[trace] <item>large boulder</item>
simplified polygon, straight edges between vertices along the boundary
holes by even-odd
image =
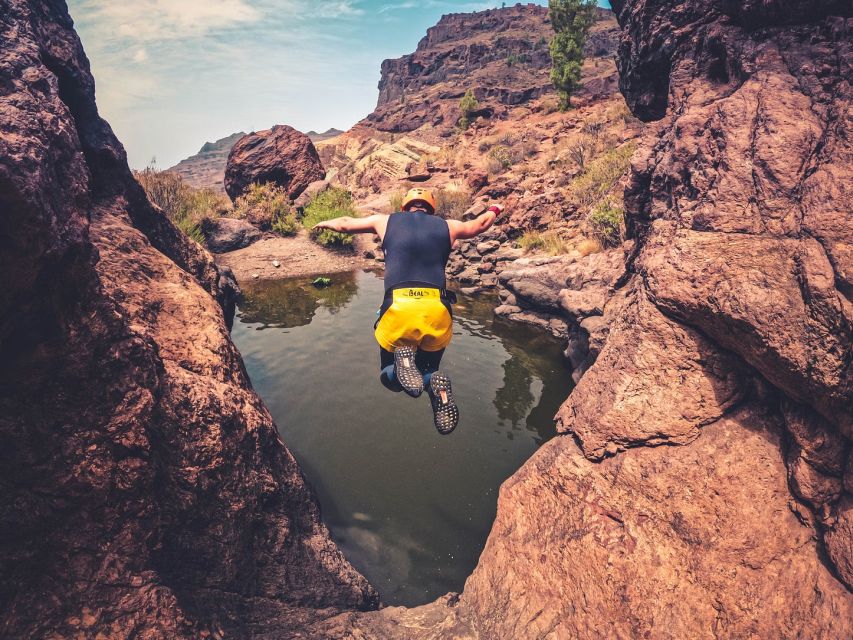
[[[325,178],[325,170],[312,141],[308,136],[287,125],[276,125],[272,129],[249,134],[241,138],[230,151],[226,167],[224,183],[226,192],[232,200],[236,200],[251,183],[274,183],[284,188],[291,199],[296,199],[311,183]]]
[[[246,247],[259,240],[263,235],[260,230],[245,220],[223,217],[211,221],[205,224],[203,230],[207,246],[213,253],[224,253]]]

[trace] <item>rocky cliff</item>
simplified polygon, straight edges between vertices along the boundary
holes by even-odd
[[[549,77],[551,62],[548,45],[553,35],[546,6],[517,4],[511,7],[443,16],[419,43],[414,53],[382,62],[377,109],[363,123],[377,130],[398,133],[409,132],[427,125],[442,133],[452,130],[459,117],[458,102],[469,88],[481,104],[481,113],[491,116],[506,114],[508,109],[554,91]],[[586,47],[587,56],[603,55],[614,50],[617,30],[610,11],[600,10]],[[607,77],[603,76],[601,82],[587,84],[585,91],[603,93],[609,89]]]
[[[189,241],[147,200],[128,169],[124,151],[95,107],[93,77],[63,1],[0,0],[0,129],[0,265],[4,277],[0,290],[0,557],[0,636],[7,638],[185,638],[257,636],[270,627],[282,629],[344,609],[376,606],[375,594],[330,541],[311,492],[260,400],[252,390],[239,357],[228,336],[221,307],[234,293],[205,251]]]

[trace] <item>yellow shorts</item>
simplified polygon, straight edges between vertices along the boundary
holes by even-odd
[[[448,346],[452,337],[452,316],[441,297],[439,290],[434,288],[413,288],[405,287],[391,291],[392,301],[375,325],[375,337],[380,346],[387,351],[392,351],[399,346],[412,346],[428,352],[440,351]]]

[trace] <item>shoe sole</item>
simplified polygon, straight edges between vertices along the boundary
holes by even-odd
[[[416,398],[420,396],[424,389],[423,376],[415,364],[416,349],[409,347],[398,347],[394,352],[395,370],[395,374],[398,381],[405,392],[409,395]]]
[[[441,435],[446,435],[454,431],[458,424],[459,418],[459,411],[453,395],[451,383],[449,377],[442,373],[437,372],[432,375],[430,382],[431,396],[431,400],[434,416],[434,425]],[[442,401],[442,392],[444,392],[446,398],[446,402]]]

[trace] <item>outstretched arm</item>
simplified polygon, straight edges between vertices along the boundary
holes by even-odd
[[[489,229],[494,223],[497,217],[503,210],[503,206],[496,204],[491,206],[488,210],[473,220],[465,222],[454,220],[448,220],[447,223],[450,231],[451,245],[457,240],[473,238]]]
[[[345,216],[321,222],[314,226],[313,229],[328,229],[339,232],[346,233],[375,233],[384,236],[384,232],[387,224],[387,215],[378,214],[360,218]]]

